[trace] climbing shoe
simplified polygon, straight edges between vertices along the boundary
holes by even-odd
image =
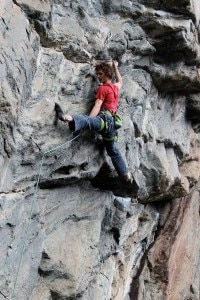
[[[131,183],[130,184],[133,182],[133,178],[132,178],[130,173],[129,172],[123,176],[122,177],[123,182],[127,183]]]
[[[63,111],[58,103],[55,103],[55,105],[54,109],[56,113],[56,118],[60,120],[65,122],[66,120],[65,119],[65,115]]]

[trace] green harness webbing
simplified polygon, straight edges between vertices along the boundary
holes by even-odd
[[[105,125],[106,125],[104,120],[101,118],[100,117],[101,121],[101,125],[100,129],[97,130],[97,132],[101,132],[105,127]]]
[[[118,140],[118,136],[117,134],[113,136],[109,137],[105,137],[103,134],[103,132],[102,134],[103,140],[108,141],[112,141],[117,142]],[[103,120],[104,119],[100,117],[101,119],[101,126],[99,130],[97,132],[101,133],[101,131],[104,131],[102,130],[106,129],[107,125],[107,122]],[[106,109],[102,109],[100,112],[100,114],[103,114],[113,117],[112,111],[111,113],[110,111]]]

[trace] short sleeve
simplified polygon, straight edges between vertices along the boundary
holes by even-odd
[[[98,99],[102,100],[103,102],[105,100],[106,94],[106,90],[103,86],[99,86],[97,90],[95,98]]]

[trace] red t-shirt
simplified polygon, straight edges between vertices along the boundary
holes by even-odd
[[[112,112],[115,113],[117,109],[119,98],[119,90],[118,86],[111,83],[107,83],[109,84],[100,85],[97,90],[96,95],[96,99],[99,99],[103,101],[101,108],[107,109]]]

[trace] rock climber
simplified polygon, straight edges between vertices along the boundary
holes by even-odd
[[[65,114],[59,104],[55,103],[55,107],[56,117],[63,122],[67,122],[71,131],[75,132],[81,129],[88,129],[97,131],[98,133],[102,135],[105,147],[108,154],[111,158],[113,165],[121,179],[126,182],[131,183],[132,179],[125,162],[119,150],[116,146],[115,142],[117,138],[117,129],[115,128],[114,115],[116,114],[119,98],[119,91],[122,86],[122,78],[118,69],[118,62],[115,60],[113,60],[111,65],[105,62],[100,63],[96,65],[95,69],[96,75],[100,83],[100,84],[96,92],[96,98],[95,103],[89,115],[80,115],[72,114],[74,115]],[[116,83],[112,84],[113,70],[116,79]]]

